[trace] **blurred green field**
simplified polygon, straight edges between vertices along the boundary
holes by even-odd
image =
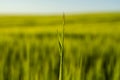
[[[62,39],[61,35],[62,33],[62,23],[63,25],[62,15],[43,16],[35,15],[37,16],[31,15],[24,15],[20,16],[16,15],[15,16],[5,15],[1,15],[0,18],[0,80],[59,80],[60,74],[59,75],[60,69],[60,54],[59,37],[61,41]],[[120,26],[120,13],[97,13],[93,14],[66,14],[65,18],[64,35],[64,45],[63,66],[63,80],[120,80]]]

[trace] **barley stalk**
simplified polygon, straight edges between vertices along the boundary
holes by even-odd
[[[65,20],[65,16],[63,12],[63,20],[62,31],[61,35],[62,33],[62,42],[60,39],[58,40],[60,53],[60,67],[59,76],[59,80],[63,80],[63,63],[64,51],[64,32]],[[59,35],[58,34],[58,36],[59,36]]]

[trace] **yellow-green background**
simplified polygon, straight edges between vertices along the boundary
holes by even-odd
[[[0,80],[58,80],[59,78],[60,66],[60,51],[59,40],[62,40],[61,33],[62,35],[63,20],[61,15],[44,16],[36,15],[1,15],[0,18]],[[120,23],[120,13],[96,13],[94,14],[65,14],[64,38],[64,45],[63,68],[63,79],[66,80],[119,80],[120,78]]]

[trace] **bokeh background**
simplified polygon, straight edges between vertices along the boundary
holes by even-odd
[[[1,0],[0,3],[0,80],[120,80],[120,22],[120,0],[102,0],[98,1],[94,0],[57,0],[59,1],[53,0],[13,0]]]

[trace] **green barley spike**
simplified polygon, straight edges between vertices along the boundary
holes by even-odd
[[[63,80],[63,61],[64,49],[64,31],[65,19],[64,12],[63,15],[63,19],[62,32],[62,42],[58,37],[59,41],[58,39],[60,53],[60,67],[59,76],[59,80]],[[59,35],[58,36],[59,38]]]

